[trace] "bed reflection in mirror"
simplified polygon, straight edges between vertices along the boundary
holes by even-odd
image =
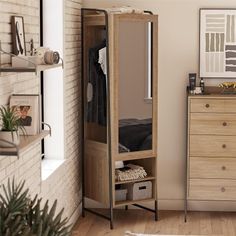
[[[147,22],[139,22],[121,21],[119,27],[119,54],[118,58],[119,72],[119,98],[118,102],[119,118],[119,153],[141,151],[152,149],[152,90],[151,86],[152,82],[151,51],[151,23]]]

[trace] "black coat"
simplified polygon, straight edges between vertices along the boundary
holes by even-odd
[[[90,122],[97,123],[104,126],[106,125],[107,121],[106,117],[107,113],[107,95],[106,76],[103,71],[100,64],[98,63],[99,57],[99,50],[105,47],[106,43],[105,42],[100,45],[96,47],[89,50],[89,67],[88,76],[89,74],[88,82],[92,84],[93,90],[92,100],[91,101],[87,103],[87,121]]]

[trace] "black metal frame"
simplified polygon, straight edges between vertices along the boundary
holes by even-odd
[[[83,218],[85,215],[85,211],[87,211],[94,214],[106,219],[110,221],[110,228],[113,229],[113,203],[112,184],[112,170],[111,165],[112,167],[111,152],[111,145],[108,145],[109,147],[109,189],[110,209],[110,213],[109,217],[85,207],[85,196],[84,171],[84,129],[82,126],[83,134],[82,145],[83,149],[82,154],[82,214]],[[105,14],[105,23],[107,27],[108,25],[108,13],[106,10],[98,9],[86,8],[82,8],[81,11],[82,20],[81,18],[82,26],[82,60],[80,61],[83,61],[84,50],[84,46],[83,21],[84,12],[87,11],[97,11]],[[84,90],[84,83],[83,79],[84,73],[84,69],[82,65],[82,76],[81,80],[82,96],[82,101],[83,107],[82,105],[83,118],[82,125],[83,125],[85,120],[84,107],[84,95],[85,97]],[[109,62],[109,36],[108,27],[105,28],[106,32],[106,38],[107,52],[106,50],[107,56],[107,62]],[[107,116],[108,134],[108,143],[110,144],[111,142],[111,132],[110,117],[109,115]],[[107,63],[107,70],[108,74],[107,79],[107,97],[110,97],[110,93],[109,74],[109,63]],[[110,99],[107,99],[107,114],[111,114],[110,113]]]
[[[185,191],[184,208],[184,220],[185,224],[187,221],[188,205],[188,141],[187,139],[186,148],[186,155],[185,159],[186,157],[185,166],[186,164],[185,169]],[[187,113],[188,115],[188,97],[189,89],[187,86],[186,91],[186,99],[187,97],[186,108]],[[186,116],[186,128],[185,133],[186,131],[186,137],[188,137],[188,116],[187,114]]]
[[[44,121],[44,73],[42,70],[40,73],[40,88],[41,106],[41,118],[42,124]],[[41,48],[43,45],[43,41],[44,37],[43,32],[43,0],[40,0],[40,44]],[[44,138],[41,142],[41,154],[42,160],[44,157],[45,150],[44,146],[45,148],[44,142]]]
[[[82,216],[85,217],[85,211],[89,212],[110,221],[110,229],[114,229],[113,220],[114,222],[113,191],[112,178],[113,180],[112,171],[112,161],[111,139],[111,134],[110,115],[107,116],[108,134],[107,132],[108,138],[109,153],[108,151],[109,159],[109,200],[110,198],[109,216],[100,213],[94,210],[85,207],[85,175],[84,171],[85,167],[84,154],[84,124],[85,120],[84,103],[85,96],[84,85],[83,76],[84,78],[84,67],[82,66],[81,80],[82,98],[82,115],[83,113],[82,120],[82,143]],[[81,60],[83,63],[84,49],[84,35],[83,31],[84,25],[84,13],[87,11],[95,11],[99,12],[104,13],[105,17],[105,22],[107,53],[107,73],[109,77],[110,67],[109,69],[109,40],[108,17],[108,13],[106,10],[93,8],[81,8],[81,15],[82,31],[81,35],[82,39],[81,38],[82,44],[82,53]],[[156,199],[154,205],[154,210],[138,204],[132,204],[133,206],[155,213],[155,221],[159,220],[158,219],[158,202]],[[107,97],[110,97],[110,82],[107,76]],[[110,99],[107,99],[107,114],[110,114]],[[145,15],[146,14],[154,15],[151,11],[144,11]],[[153,23],[151,29],[151,35],[153,39]],[[128,205],[126,205],[124,210],[128,210]],[[152,42],[151,48],[153,48],[153,40]],[[153,63],[153,53],[151,56]]]

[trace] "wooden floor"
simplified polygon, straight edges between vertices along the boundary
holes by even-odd
[[[131,210],[127,211],[121,210],[116,210],[115,213],[114,230],[109,230],[109,222],[106,220],[86,212],[86,218],[80,218],[78,222],[74,227],[73,236],[100,236],[104,235],[109,236],[124,236],[124,231],[131,231],[137,233],[173,235],[213,235],[236,236],[236,213],[207,212],[190,212],[188,215],[188,222],[184,224],[184,217],[183,212],[175,211],[161,211],[159,216],[160,218],[158,222],[155,222],[152,213],[141,210]]]

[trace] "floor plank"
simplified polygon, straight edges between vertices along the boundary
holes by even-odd
[[[87,212],[85,218],[80,218],[74,228],[72,236],[124,236],[126,231],[130,231],[136,233],[154,234],[173,235],[193,235],[236,236],[236,213],[218,212],[188,212],[188,220],[186,224],[184,221],[184,216],[182,211],[160,211],[158,222],[154,221],[154,217],[152,213],[141,210],[115,210],[114,219],[114,230],[110,230],[109,225],[109,221]]]

